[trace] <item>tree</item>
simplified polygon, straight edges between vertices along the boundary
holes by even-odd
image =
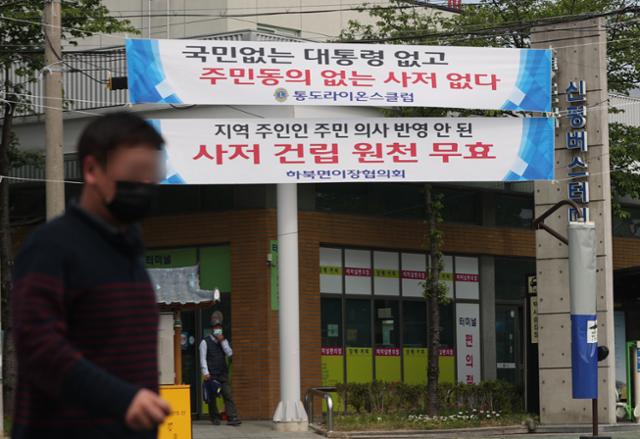
[[[406,8],[407,1],[391,0],[392,6],[406,6],[401,8],[379,7],[370,9],[369,14],[377,20],[374,25],[365,25],[352,20],[340,36],[340,41],[381,42],[395,44],[479,46],[526,48],[530,46],[532,27],[543,22],[572,20],[581,15],[606,17],[608,24],[608,79],[610,91],[625,94],[638,87],[640,80],[640,47],[636,43],[640,38],[640,10],[635,1],[625,0],[480,0],[479,4],[465,5],[461,14],[447,16],[424,7]],[[438,410],[435,405],[438,383],[438,349],[440,344],[439,303],[447,297],[438,281],[441,265],[440,251],[444,237],[437,229],[439,215],[438,202],[432,199],[431,186],[426,184],[425,193],[427,232],[427,247],[430,254],[429,278],[424,287],[430,316],[428,341],[429,351],[428,382],[429,411],[432,415]],[[618,200],[624,196],[640,197],[640,147],[637,143],[640,128],[610,124],[611,176],[614,214],[620,218],[627,215]],[[458,115],[478,114],[483,115],[494,115],[501,112],[432,109],[415,107],[398,109],[387,114],[395,116],[441,116],[454,111]]]
[[[44,68],[44,37],[41,24],[43,17],[43,0],[0,0],[0,81],[1,127],[0,150],[0,175],[6,176],[12,168],[27,164],[41,164],[42,158],[40,154],[26,153],[19,150],[12,128],[14,119],[18,110],[30,104],[30,97],[26,94],[26,85],[38,80],[40,71]],[[3,341],[3,397],[5,412],[10,415],[15,383],[15,360],[11,337],[11,329],[9,312],[9,293],[11,286],[12,247],[9,208],[9,183],[7,178],[0,180],[0,266]],[[78,39],[90,36],[94,33],[136,32],[129,22],[111,17],[107,8],[101,4],[101,0],[71,0],[62,2],[62,37],[69,45],[76,45]],[[60,65],[65,65],[63,53]]]
[[[437,400],[439,373],[440,327],[440,306],[448,302],[447,293],[447,288],[440,280],[443,269],[443,258],[442,249],[444,236],[442,231],[438,229],[437,225],[442,222],[442,213],[443,206],[441,194],[434,194],[432,184],[425,184],[424,188],[425,200],[425,219],[426,227],[425,238],[428,255],[428,275],[424,285],[424,295],[426,299],[429,325],[427,330],[428,350],[427,385],[427,393],[428,397],[427,414],[431,416],[436,415],[438,410]]]
[[[524,48],[530,47],[531,31],[535,25],[551,21],[564,21],[582,16],[603,16],[608,20],[608,84],[610,92],[626,95],[640,85],[640,46],[636,43],[640,38],[640,7],[635,0],[482,0],[477,4],[466,5],[461,14],[446,17],[442,14],[426,14],[424,8],[403,9],[373,8],[368,12],[377,19],[376,25],[363,25],[355,21],[350,21],[347,28],[340,36],[341,40],[358,41],[364,40],[410,44],[481,46]],[[629,215],[618,202],[623,197],[640,195],[640,178],[636,164],[640,158],[640,151],[633,147],[637,130],[617,124],[610,124],[610,132],[613,212],[616,217],[624,218]],[[400,115],[431,116],[445,114],[440,110],[416,108],[407,112],[403,110]],[[467,111],[455,111],[461,115],[472,113],[490,115],[497,112]],[[402,0],[391,0],[398,6],[407,4]]]

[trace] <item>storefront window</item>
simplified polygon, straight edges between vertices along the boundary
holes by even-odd
[[[499,194],[496,198],[496,226],[502,226],[524,228],[531,228],[534,217],[534,204],[532,196],[522,196]]]
[[[182,360],[182,371],[183,383],[191,386],[191,405],[193,413],[197,411],[197,399],[196,388],[200,374],[200,369],[197,365],[197,359],[196,350],[200,341],[197,337],[194,311],[181,311],[182,335],[182,342],[181,346]]]
[[[423,253],[404,253],[388,250],[320,247],[321,330],[323,383],[350,382],[369,382],[373,379],[386,382],[425,383],[428,357],[429,317],[428,308],[423,296],[423,284],[426,274],[426,259]],[[439,352],[440,378],[443,382],[455,383],[457,375],[466,382],[480,382],[479,363],[481,344],[479,333],[479,262],[477,257],[447,255],[441,279],[451,292],[449,304],[440,305],[440,348]],[[461,361],[472,364],[473,369],[464,375],[456,374],[456,364]],[[463,334],[462,345],[460,339],[461,327],[471,334]]]
[[[399,327],[400,323],[399,308],[399,302],[394,300],[375,300],[375,338],[376,346],[385,347],[399,347]]]
[[[440,344],[442,348],[453,348],[455,344],[454,339],[454,305],[451,303],[448,304],[440,305]]]
[[[426,303],[423,301],[405,301],[403,304],[403,320],[404,324],[403,329],[403,342],[405,347],[427,347],[427,330],[426,307]]]
[[[362,183],[346,184],[333,184],[329,183],[325,184],[316,185],[316,207],[318,211],[349,213],[365,213],[367,209],[367,185]]]
[[[353,183],[351,184],[319,184],[315,186],[316,200],[316,209],[320,211],[357,214],[420,219],[424,218],[424,188],[422,184],[404,183],[388,183],[384,184],[368,183]],[[437,186],[433,192],[442,194],[444,203],[443,216],[445,222],[476,224],[481,224],[481,198],[478,191]],[[464,209],[459,208],[464,205]]]
[[[445,223],[481,224],[481,209],[482,209],[480,193],[475,191],[463,190],[448,188],[436,188],[434,193],[442,195],[442,201],[443,205],[442,216]]]
[[[640,238],[640,207],[623,206],[623,209],[629,214],[629,218],[622,219],[614,216],[613,221],[613,235],[619,237]]]
[[[333,298],[321,298],[321,325],[322,347],[342,347],[342,316],[341,299]]]
[[[346,345],[349,347],[371,347],[371,301],[367,299],[346,299]]]
[[[523,258],[519,259],[515,258],[495,258],[495,291],[497,300],[513,300],[520,301],[527,295],[527,277],[536,272],[536,264],[534,259],[529,259]]]

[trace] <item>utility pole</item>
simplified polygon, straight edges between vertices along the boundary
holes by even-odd
[[[299,242],[297,192],[297,184],[277,184],[277,231],[278,237],[279,323],[280,357],[280,392],[281,400],[273,417],[276,430],[296,432],[307,431],[308,427],[308,416],[301,401],[300,354],[299,286],[299,256],[298,252]]]
[[[64,176],[63,120],[62,79],[61,23],[61,0],[44,0],[44,27],[45,67],[43,71],[44,79],[44,97],[46,160],[46,208],[47,220],[63,213],[65,207]]]

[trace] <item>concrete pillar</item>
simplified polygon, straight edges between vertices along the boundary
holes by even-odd
[[[615,423],[615,357],[614,348],[612,246],[611,225],[611,198],[609,168],[607,61],[606,29],[604,18],[567,22],[537,27],[532,30],[532,45],[536,48],[555,48],[558,65],[556,78],[559,94],[560,124],[556,132],[556,182],[535,182],[536,217],[558,201],[568,198],[569,164],[576,155],[581,155],[588,166],[590,219],[596,226],[598,344],[609,346],[609,358],[599,364],[599,421],[605,423]],[[572,399],[571,342],[568,247],[544,231],[536,231],[536,243],[539,332],[540,410],[541,422],[547,424],[588,423],[591,419],[591,400]],[[586,81],[587,95],[586,106],[598,108],[588,110],[586,127],[589,147],[585,153],[566,149],[566,138],[570,128],[566,110],[568,106],[566,92],[569,81]],[[548,225],[566,236],[568,225],[568,209],[562,209],[545,221]]]
[[[496,310],[495,303],[495,258],[492,256],[480,256],[480,289],[482,333],[482,380],[495,380],[497,376],[496,361],[496,341],[495,314]]]
[[[279,246],[278,276],[279,284],[279,333],[280,355],[280,389],[281,399],[273,417],[276,429],[282,431],[306,431],[308,427],[308,419],[301,400],[300,347],[299,302],[299,276],[297,184],[278,184],[277,189],[277,230]]]

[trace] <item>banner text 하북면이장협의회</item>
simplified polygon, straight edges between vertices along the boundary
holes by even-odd
[[[253,184],[367,182],[459,182],[552,180],[554,176],[554,118],[369,118],[337,121],[329,119],[158,119],[151,121],[165,138],[166,175],[165,184]]]

